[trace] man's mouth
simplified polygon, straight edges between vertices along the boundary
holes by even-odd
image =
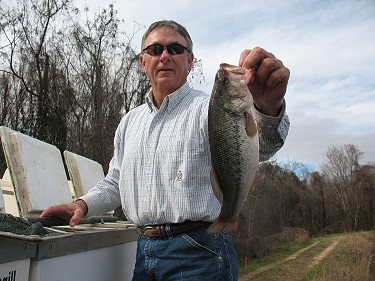
[[[161,68],[163,69],[159,69],[157,73],[159,74],[156,74],[160,77],[170,77],[174,75],[172,75],[173,73],[173,69],[167,68]]]
[[[161,68],[163,69],[159,69],[158,72],[171,71],[173,71],[173,69],[165,68]]]

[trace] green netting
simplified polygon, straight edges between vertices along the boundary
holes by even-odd
[[[34,235],[42,236],[40,237],[46,236],[52,233],[50,230],[45,229],[41,223],[40,222],[34,223],[32,223],[22,218],[16,217],[10,214],[4,214],[0,213],[0,231],[3,232],[7,232],[19,235],[23,235],[27,236]]]

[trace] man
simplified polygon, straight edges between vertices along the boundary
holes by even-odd
[[[191,89],[186,80],[193,63],[193,46],[190,36],[184,27],[173,21],[160,21],[152,24],[145,33],[142,39],[142,51],[140,62],[151,83],[152,88],[148,95],[146,103],[127,113],[119,124],[114,141],[115,148],[107,176],[85,195],[73,203],[51,207],[43,212],[41,216],[57,216],[69,221],[71,226],[76,225],[84,215],[92,215],[112,210],[121,204],[126,217],[140,228],[140,236],[138,241],[136,263],[133,280],[238,280],[237,259],[230,235],[221,233],[208,236],[205,231],[211,222],[217,218],[220,212],[220,204],[213,193],[210,182],[210,150],[208,142],[208,129],[207,125],[209,96],[203,92]],[[260,48],[242,51],[238,66],[254,70],[255,74],[248,85],[254,97],[260,138],[260,159],[265,160],[271,157],[284,143],[289,127],[288,117],[285,113],[284,97],[289,77],[289,70],[273,55]]]

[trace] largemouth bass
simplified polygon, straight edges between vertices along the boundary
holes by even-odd
[[[215,78],[215,81],[210,100],[208,115],[208,126],[212,165],[211,176],[211,182],[214,193],[218,199],[222,204],[220,215],[210,226],[206,232],[210,234],[219,232],[228,233],[236,232],[238,226],[240,210],[244,204],[253,185],[254,181],[259,165],[259,143],[257,126],[254,116],[253,98],[247,86],[251,77],[252,72],[243,68],[234,66],[227,64],[221,64]]]

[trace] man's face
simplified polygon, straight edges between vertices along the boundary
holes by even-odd
[[[186,50],[181,54],[170,55],[165,47],[163,51],[160,55],[152,55],[145,53],[141,54],[140,61],[143,69],[149,78],[154,92],[159,92],[166,95],[171,93],[181,87],[186,82],[188,73],[191,69],[194,56]],[[161,27],[152,31],[148,36],[145,41],[143,48],[155,44],[166,46],[173,43],[177,43],[183,46],[187,47],[187,43],[184,37],[172,29],[167,27]]]

